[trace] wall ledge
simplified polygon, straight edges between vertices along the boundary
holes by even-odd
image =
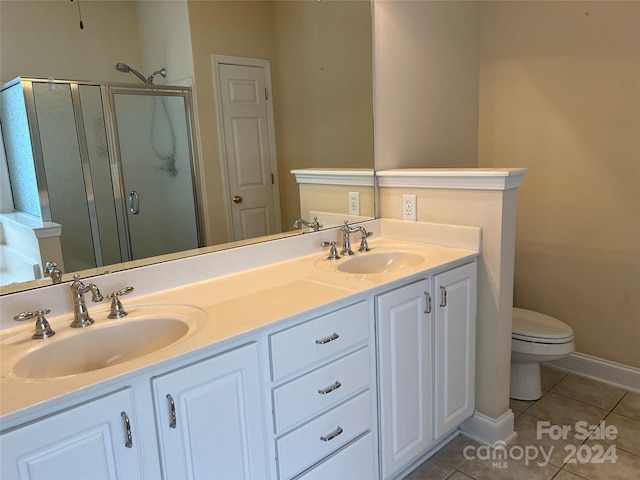
[[[291,173],[295,175],[298,184],[324,184],[337,185],[360,186],[374,186],[374,173],[373,169],[364,168],[358,169],[349,169],[309,168],[307,169],[300,169],[292,170]]]
[[[40,219],[31,215],[16,211],[11,213],[4,213],[0,214],[0,224],[4,224],[6,226],[33,236],[39,239],[53,237],[59,237],[61,234],[61,225],[54,222],[44,222]]]
[[[523,176],[529,170],[525,168],[479,169],[399,169],[376,171],[379,187],[420,188],[459,189],[466,190],[495,190],[502,191],[517,188],[521,185]]]

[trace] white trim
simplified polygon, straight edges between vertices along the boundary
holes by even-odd
[[[508,443],[516,438],[517,434],[514,430],[514,416],[512,410],[510,409],[502,415],[496,419],[481,413],[476,410],[473,415],[461,424],[460,431],[465,435],[483,444],[492,445],[499,441]]]
[[[640,369],[621,364],[596,357],[576,352],[572,352],[569,356],[559,360],[543,363],[547,366],[561,371],[587,377],[608,384],[628,390],[640,393]]]
[[[39,218],[19,212],[14,212],[12,213],[8,213],[0,214],[0,223],[27,234],[33,235],[37,239],[53,237],[59,237],[61,234],[61,225],[54,222],[42,222]]]
[[[521,185],[523,176],[529,169],[523,168],[506,168],[502,169],[399,169],[376,171],[379,187],[424,188],[456,189],[473,190],[495,190],[502,191],[516,188]]]
[[[277,233],[282,232],[282,224],[280,203],[279,182],[276,148],[275,123],[273,108],[273,89],[271,81],[271,75],[270,60],[224,55],[212,54],[214,89],[214,96],[219,144],[219,151],[226,211],[228,236],[230,241],[240,240],[235,238],[233,227],[231,199],[228,181],[228,174],[226,153],[224,139],[223,113],[221,107],[221,98],[219,64],[260,67],[265,70],[265,86],[269,92],[269,98],[266,102],[268,122],[271,160],[271,172],[274,178],[272,189],[274,202],[275,228]]]
[[[373,169],[341,169],[319,168],[309,168],[307,169],[299,169],[291,170],[291,173],[295,175],[298,184],[324,184],[354,186],[374,186],[374,173]]]

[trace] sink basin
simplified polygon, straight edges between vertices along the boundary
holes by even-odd
[[[381,252],[379,253],[366,253],[356,257],[346,260],[338,265],[337,269],[345,273],[366,274],[371,274],[388,272],[421,264],[424,260],[423,256],[417,254],[406,252]]]
[[[184,337],[190,329],[189,323],[181,318],[153,316],[128,320],[128,316],[117,323],[90,326],[86,329],[75,331],[72,335],[62,338],[46,340],[42,345],[23,356],[14,365],[14,373],[18,376],[26,378],[47,378],[67,376],[98,370],[132,360],[155,352],[172,344]]]

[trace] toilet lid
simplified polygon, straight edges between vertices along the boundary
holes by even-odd
[[[557,319],[547,315],[529,310],[514,307],[512,321],[512,338],[530,341],[536,341],[544,343],[562,343],[573,339],[573,330],[566,324]]]

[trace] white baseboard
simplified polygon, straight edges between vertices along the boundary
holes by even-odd
[[[465,435],[483,444],[492,445],[499,441],[507,443],[515,439],[517,434],[514,430],[514,417],[513,413],[510,409],[500,417],[495,419],[477,411],[460,426],[460,431]]]
[[[566,357],[559,360],[543,363],[547,366],[561,371],[586,377],[624,389],[640,393],[640,369],[621,364],[584,354],[575,352]]]

